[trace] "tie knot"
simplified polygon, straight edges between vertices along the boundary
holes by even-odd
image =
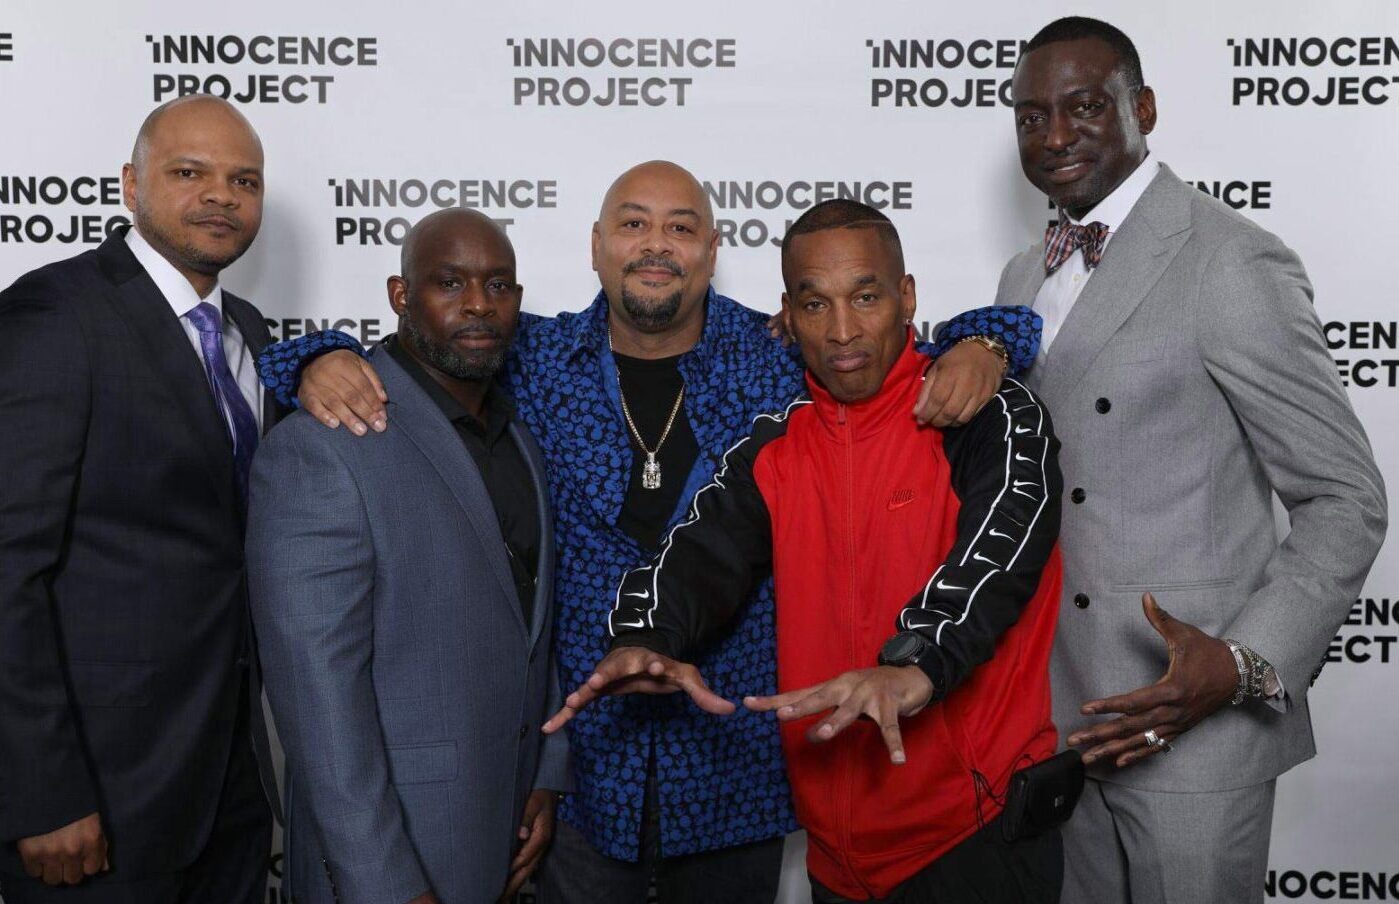
[[[1073,224],[1061,221],[1047,228],[1045,242],[1045,265],[1047,274],[1052,274],[1077,251],[1081,249],[1086,267],[1091,270],[1099,265],[1110,229],[1106,224],[1097,221],[1084,225]]]
[[[187,313],[186,317],[200,333],[222,333],[222,319],[219,310],[212,304],[208,302],[201,302],[197,306]]]

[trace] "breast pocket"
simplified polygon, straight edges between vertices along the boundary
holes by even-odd
[[[454,781],[457,774],[457,744],[453,741],[428,745],[392,746],[387,748],[391,783],[397,785],[421,784]]]

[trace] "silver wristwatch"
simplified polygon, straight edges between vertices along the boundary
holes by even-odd
[[[1225,638],[1225,641],[1234,657],[1239,677],[1239,682],[1233,697],[1230,701],[1231,705],[1239,705],[1245,701],[1262,699],[1266,696],[1265,685],[1270,666],[1250,648],[1237,641]]]

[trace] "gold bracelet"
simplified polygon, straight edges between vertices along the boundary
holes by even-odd
[[[1001,363],[1001,373],[1003,377],[1008,370],[1008,352],[1003,342],[995,338],[981,335],[965,336],[955,344],[959,345],[968,342],[974,342],[982,346],[997,356]]]

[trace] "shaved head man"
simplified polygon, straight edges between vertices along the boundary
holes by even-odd
[[[7,904],[171,904],[212,901],[253,904],[266,896],[274,783],[248,616],[242,535],[248,473],[261,433],[284,413],[260,388],[253,360],[270,341],[262,312],[219,286],[220,273],[247,250],[261,227],[264,167],[262,144],[246,118],[225,100],[195,95],[166,103],[146,117],[122,172],[123,195],[135,223],[95,249],[23,276],[0,295],[0,410],[10,433],[0,452],[0,601],[0,768],[6,787],[0,819],[0,890]]]
[[[388,302],[398,317],[398,332],[372,351],[371,360],[392,396],[397,428],[362,442],[349,434],[325,430],[306,414],[294,416],[265,442],[254,469],[248,540],[251,598],[271,702],[292,778],[285,886],[300,904],[364,902],[486,904],[509,899],[535,869],[552,836],[556,795],[569,789],[564,738],[543,741],[539,730],[546,705],[558,697],[551,650],[553,545],[544,462],[509,398],[495,383],[514,334],[523,293],[511,244],[499,226],[477,211],[449,208],[426,216],[405,237],[398,274],[387,278]]]
[[[503,374],[549,463],[559,547],[557,656],[562,683],[575,687],[605,652],[607,638],[596,629],[613,607],[621,577],[646,562],[673,527],[687,517],[698,487],[757,415],[787,405],[804,386],[801,358],[767,333],[768,315],[719,294],[712,285],[719,250],[707,191],[688,170],[670,161],[646,161],[626,170],[606,189],[590,233],[592,265],[601,288],[585,309],[548,318],[524,314]],[[653,882],[663,904],[709,901],[770,904],[777,891],[784,835],[796,827],[776,726],[752,713],[714,721],[676,698],[607,700],[581,714],[569,729],[576,790],[561,803],[554,844],[540,869],[540,904],[643,903]],[[772,586],[764,581],[751,590],[728,634],[709,647],[703,666],[717,693],[730,698],[773,693],[776,684]],[[349,352],[335,351],[309,364],[299,390],[303,407],[331,427],[344,423],[359,434],[391,429],[385,388],[375,383],[369,363]],[[939,362],[937,412],[979,408],[999,383],[1003,360],[988,349],[963,345]],[[331,333],[278,348],[278,391],[296,391],[297,371],[287,360],[352,343]]]

